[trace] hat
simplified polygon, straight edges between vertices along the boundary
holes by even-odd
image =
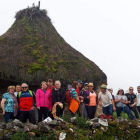
[[[84,86],[88,86],[88,83],[85,83]]]
[[[102,83],[101,88],[106,89],[107,87],[107,85],[103,84]]]
[[[82,80],[78,80],[78,83],[83,84]]]
[[[113,88],[109,88],[107,89],[113,91]]]
[[[89,83],[88,86],[92,86],[93,87],[94,86],[93,83]]]

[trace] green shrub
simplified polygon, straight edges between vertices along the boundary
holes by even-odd
[[[30,69],[33,70],[41,70],[42,69],[41,65],[37,63],[32,63],[34,64],[30,65]]]

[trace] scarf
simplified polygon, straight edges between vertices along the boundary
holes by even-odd
[[[56,117],[56,113],[57,109],[56,111],[56,105],[59,105],[61,109],[63,108],[63,104],[60,102],[56,102],[53,107],[52,110],[53,117],[54,117],[55,119],[59,117],[57,115]]]
[[[13,99],[14,107],[14,113],[13,111],[14,115],[15,116],[16,116],[18,111],[18,105],[17,98],[14,94],[10,94],[11,98]]]

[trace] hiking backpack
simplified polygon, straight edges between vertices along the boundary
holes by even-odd
[[[70,93],[71,89],[70,89],[68,90],[67,90],[65,98],[65,102],[68,103],[70,103],[71,99]]]

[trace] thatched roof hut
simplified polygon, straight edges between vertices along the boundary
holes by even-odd
[[[19,83],[23,82],[27,82],[31,85],[38,85],[41,81],[46,79],[51,78],[55,80],[57,79],[61,80],[62,84],[70,83],[74,80],[81,79],[85,81],[93,81],[98,84],[103,82],[107,79],[105,74],[100,69],[96,64],[85,57],[79,52],[73,48],[61,37],[52,24],[50,19],[47,15],[47,10],[41,10],[37,7],[30,8],[24,9],[18,12],[15,17],[16,19],[13,25],[9,28],[7,32],[0,37],[0,80],[4,80],[13,81]]]

